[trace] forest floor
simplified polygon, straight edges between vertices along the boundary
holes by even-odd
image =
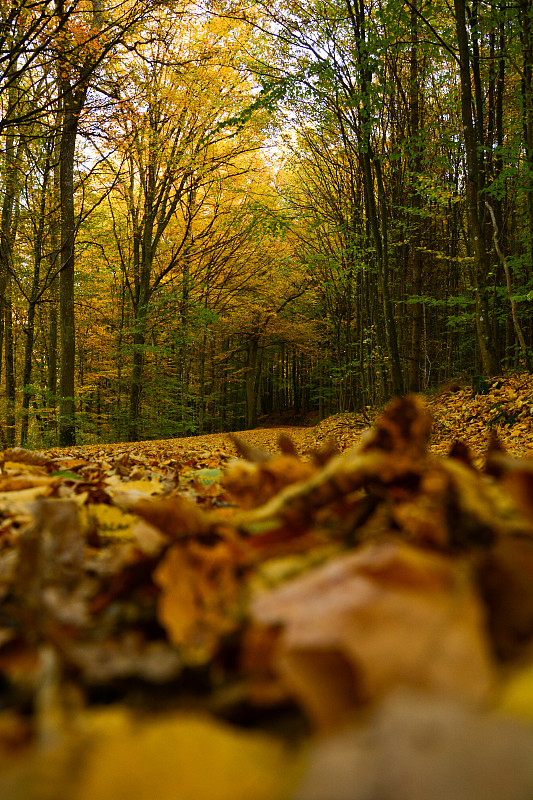
[[[370,417],[339,413],[312,427],[267,427],[245,432],[116,445],[89,445],[40,453],[15,448],[2,453],[0,481],[0,798],[10,800],[276,800],[532,800],[533,791],[533,376],[507,375],[478,388],[450,384],[428,398],[410,397],[394,401]]]
[[[445,454],[455,441],[466,442],[477,460],[481,459],[488,446],[491,434],[496,434],[504,447],[512,455],[524,458],[533,457],[533,374],[510,374],[492,380],[484,388],[484,393],[474,393],[471,386],[453,382],[444,385],[436,393],[422,396],[433,418],[430,448],[434,453]],[[376,409],[365,417],[361,414],[343,413],[330,416],[315,426],[273,425],[234,433],[244,442],[254,447],[274,454],[278,449],[279,436],[291,438],[301,457],[330,442],[342,451],[355,444],[361,435],[382,409]],[[170,458],[178,453],[192,464],[196,458],[199,467],[223,465],[232,457],[238,454],[228,432],[130,444],[102,445],[90,445],[74,448],[72,455],[87,453],[94,457],[104,457],[106,453],[129,452],[145,453],[147,461]],[[61,451],[52,451],[56,456]]]

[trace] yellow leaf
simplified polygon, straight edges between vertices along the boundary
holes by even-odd
[[[237,622],[239,586],[235,572],[236,568],[231,549],[223,542],[211,547],[204,547],[194,542],[170,548],[154,573],[154,580],[161,588],[158,606],[158,618],[167,631],[170,641],[187,649],[187,660],[195,662],[206,661],[213,653],[221,636],[234,628]]]
[[[108,488],[108,493],[112,496],[124,493],[140,495],[149,495],[160,494],[163,490],[162,482],[158,479],[154,478],[155,479],[142,479],[123,482],[118,482]]]
[[[132,529],[137,520],[133,515],[123,511],[119,507],[102,504],[94,504],[85,507],[86,519],[86,524],[92,523],[96,525],[99,535],[103,538],[109,537],[114,539],[135,540],[135,535]]]
[[[88,755],[74,800],[155,800],[273,800],[278,800],[288,796],[300,774],[301,757],[287,749],[280,741],[263,735],[240,731],[206,717],[179,713],[137,722],[125,712],[109,710],[98,714],[93,721],[92,730],[96,744]]]
[[[500,710],[507,713],[533,722],[533,663],[527,666],[510,677],[503,689],[499,706]]]
[[[39,497],[48,495],[51,490],[51,484],[44,484],[17,491],[0,492],[0,511],[7,512],[15,512],[26,511],[35,500]]]

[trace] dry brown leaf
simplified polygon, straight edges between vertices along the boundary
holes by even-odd
[[[432,427],[432,419],[423,397],[416,395],[410,395],[393,400],[376,420],[374,427],[365,436],[362,450],[366,452],[373,449],[381,450],[385,452],[406,455],[413,458],[422,458],[426,455]]]
[[[224,487],[243,509],[249,509],[256,508],[264,504],[279,493],[285,487],[308,480],[316,471],[316,467],[310,463],[301,461],[292,455],[278,455],[259,465],[236,462],[227,472],[222,482]]]
[[[139,500],[132,506],[132,510],[139,516],[157,528],[171,539],[177,539],[205,534],[210,530],[210,523],[205,515],[198,506],[183,496],[174,496],[167,498],[155,498],[151,500]]]
[[[269,452],[253,446],[236,434],[230,434],[229,436],[235,447],[238,454],[251,463],[260,464],[264,464],[274,456]]]
[[[154,573],[154,580],[161,589],[158,605],[158,618],[167,631],[170,641],[185,648],[188,658],[194,662],[207,660],[214,652],[221,636],[234,628],[238,621],[240,585],[237,579],[234,552],[226,543],[221,542],[211,547],[205,547],[193,541],[185,544],[174,545],[168,551]]]
[[[398,692],[387,698],[363,725],[353,726],[317,740],[311,746],[306,774],[291,800],[399,800],[529,800],[533,795],[533,729],[494,714],[484,713],[448,699],[415,692]]]
[[[517,538],[509,536],[504,538],[487,551],[479,555],[479,582],[488,610],[488,623],[496,651],[500,657],[507,659],[518,656],[529,644],[533,635],[533,540]]]
[[[43,475],[26,475],[24,476],[13,476],[0,481],[0,493],[9,492],[16,492],[39,487],[48,486],[54,482],[54,478]]]
[[[80,526],[77,505],[71,500],[41,499],[34,504],[34,524],[22,535],[16,580],[17,591],[23,596],[28,592],[39,591],[44,585],[57,584],[65,587],[74,586],[79,579],[83,566],[85,541]]]
[[[339,557],[301,577],[256,597],[252,604],[252,615],[259,623],[283,627],[279,646],[278,669],[286,684],[302,703],[311,718],[321,727],[335,727],[362,702],[374,701],[399,684],[427,690],[446,692],[472,703],[487,699],[495,678],[484,627],[484,613],[461,563],[393,541],[376,541],[348,555]]]
[[[208,717],[183,713],[136,720],[122,712],[108,711],[96,716],[93,726],[94,746],[89,750],[75,796],[75,800],[156,800],[280,800],[287,797],[301,771],[302,762],[299,753],[284,747],[282,742],[266,735],[236,729]],[[121,712],[123,719],[114,719]]]
[[[15,462],[39,466],[48,466],[51,462],[50,457],[43,453],[19,447],[14,447],[4,451],[1,457],[2,462]]]

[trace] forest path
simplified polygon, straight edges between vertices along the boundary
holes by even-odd
[[[217,433],[181,438],[172,441],[180,448],[196,450],[203,449],[212,450],[227,447],[230,453],[236,455],[237,451],[231,437],[236,436],[248,446],[272,453],[279,452],[278,440],[282,437],[287,437],[293,442],[299,454],[302,455],[316,445],[316,433],[313,427],[281,426],[277,427],[259,428],[229,433]]]
[[[437,394],[426,396],[425,401],[433,417],[433,428],[430,445],[433,452],[445,454],[456,439],[467,442],[473,453],[481,455],[486,451],[491,432],[495,432],[504,446],[512,456],[523,458],[533,458],[533,375],[519,373],[502,376],[491,380],[483,394],[474,394],[470,385],[443,387]],[[251,447],[272,453],[279,452],[278,442],[280,435],[292,439],[299,455],[305,456],[307,452],[333,441],[341,451],[354,444],[372,419],[378,414],[378,409],[369,409],[365,420],[360,414],[341,413],[328,417],[314,427],[282,425],[273,427],[260,427],[250,430],[205,434],[187,437],[112,444],[84,444],[67,450],[74,456],[88,455],[99,458],[119,453],[136,453],[139,458],[145,457],[153,461],[176,456],[212,462],[225,461],[238,453],[230,437],[235,435]],[[66,449],[56,448],[48,452],[61,457],[65,456]]]
[[[272,453],[279,452],[278,440],[282,436],[288,438],[294,443],[298,455],[304,456],[310,450],[317,446],[317,429],[312,427],[284,426],[271,427],[231,432],[223,432],[168,439],[150,440],[135,442],[84,444],[65,449],[54,449],[48,452],[62,456],[68,451],[73,457],[86,455],[103,458],[107,454],[112,456],[121,453],[136,453],[154,457],[158,454],[162,459],[180,455],[196,458],[212,456],[213,461],[220,457],[222,461],[238,455],[236,446],[232,440],[233,436],[237,437],[248,447]],[[357,438],[357,432],[353,430],[353,437]]]

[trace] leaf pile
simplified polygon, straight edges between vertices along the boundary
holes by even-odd
[[[484,381],[478,385],[463,386],[458,383],[444,386],[440,392],[427,401],[434,418],[432,442],[435,451],[443,453],[447,451],[452,439],[466,440],[473,451],[484,452],[490,432],[495,432],[505,447],[515,455],[522,457],[533,457],[533,375],[525,374],[512,374]]]
[[[323,446],[329,441],[334,441],[339,448],[343,450],[352,445],[368,426],[368,420],[360,414],[345,412],[332,415],[327,417],[315,426],[314,431],[315,442],[317,446]]]
[[[204,800],[424,800],[532,800],[533,777],[533,463],[512,458],[495,437],[481,469],[464,444],[455,443],[447,458],[430,451],[431,417],[419,396],[393,401],[355,446],[339,454],[329,447],[317,448],[302,460],[290,438],[282,435],[276,455],[240,438],[200,455],[161,444],[38,454],[22,450],[5,451],[0,488],[0,796],[6,800],[58,800],[178,798]]]

